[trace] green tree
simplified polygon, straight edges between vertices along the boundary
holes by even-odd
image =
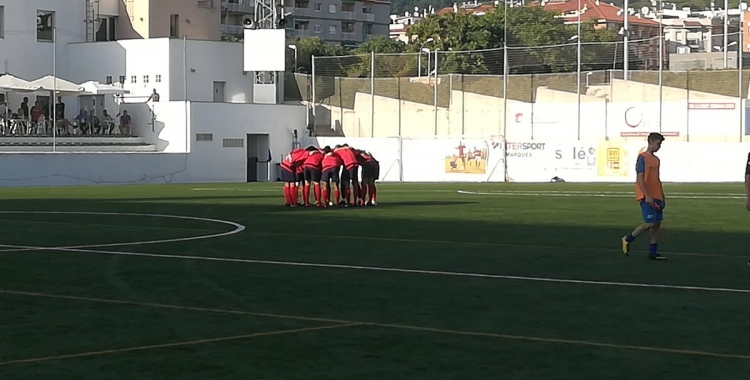
[[[294,62],[294,50],[290,49],[287,50],[286,61],[287,71],[293,71],[307,73],[311,73],[312,69],[312,56],[321,57],[346,56],[350,54],[348,50],[342,46],[332,45],[324,41],[317,37],[309,37],[305,38],[288,40],[288,44],[296,46],[297,56],[297,66],[295,71]]]

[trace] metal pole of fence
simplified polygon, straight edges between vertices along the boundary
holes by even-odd
[[[436,137],[438,134],[438,51],[439,51],[436,47],[435,52],[434,86],[433,98],[434,106],[434,132]]]
[[[56,119],[57,121],[56,112],[56,104],[57,88],[56,84],[57,80],[56,71],[56,55],[57,51],[56,46],[56,27],[52,27],[53,39],[53,55],[52,59],[53,67],[53,100],[52,98],[53,108],[52,118],[53,120],[52,128],[53,140],[52,138],[53,146],[53,152],[57,151],[56,150]]]
[[[623,41],[624,56],[623,65],[623,80],[628,81],[629,79],[628,73],[629,67],[629,15],[630,17],[629,8],[629,0],[624,0],[623,9],[623,32],[624,36]]]
[[[728,15],[729,0],[724,0],[724,7],[723,30],[723,68],[726,69],[728,68],[728,29],[728,25],[729,19],[728,21],[729,13]]]
[[[371,71],[370,81],[371,89],[371,137],[374,137],[375,117],[375,110],[374,112],[375,104],[375,93],[374,89],[375,85],[375,54],[373,50],[371,53],[370,71]]]
[[[663,15],[662,0],[659,0],[659,31],[660,29],[659,38],[659,51],[658,53],[659,57],[658,74],[659,96],[659,133],[663,132],[663,125],[662,127],[663,119],[663,74],[664,42],[663,19]]]
[[[743,72],[744,30],[744,13],[745,11],[740,3],[740,17],[739,40],[739,45],[737,50],[738,58],[737,56],[738,68],[738,82],[739,104],[740,126],[739,141],[742,142],[743,136],[743,129],[744,121],[743,114],[746,110],[745,109],[743,90]]]
[[[418,53],[418,78],[421,78],[421,58],[422,52],[420,47],[420,51]]]
[[[465,134],[465,94],[464,81],[465,79],[464,74],[460,74],[461,82],[461,131],[462,131],[461,135],[464,136]]]
[[[503,112],[502,116],[503,120],[502,125],[503,162],[504,168],[504,181],[508,183],[507,144],[507,106],[508,104],[507,99],[508,91],[507,93],[508,84],[509,64],[507,39],[508,35],[508,1],[504,1],[504,13],[503,15],[504,19],[503,34]]]
[[[311,106],[313,118],[315,115],[315,109],[316,87],[316,58],[313,54],[311,57],[312,63],[312,69],[311,67],[312,76],[311,81],[312,79],[312,95],[310,100],[308,102],[310,108]]]
[[[686,83],[685,81],[686,87],[687,108],[686,113],[686,141],[689,142],[690,138],[690,132],[689,134],[690,126],[690,87],[689,72],[691,71],[687,70],[689,71],[685,71],[686,77]]]
[[[581,46],[582,37],[581,18],[581,0],[578,0],[577,23],[577,87],[576,85],[577,93],[577,139],[580,140],[581,138],[581,68],[582,63]]]

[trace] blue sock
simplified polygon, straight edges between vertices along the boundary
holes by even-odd
[[[657,248],[658,244],[656,243],[651,243],[649,247],[649,255],[651,255],[652,256],[657,254]]]
[[[625,240],[629,243],[634,241],[635,239],[635,238],[632,234],[628,234],[625,238]]]

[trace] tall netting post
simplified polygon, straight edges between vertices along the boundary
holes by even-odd
[[[374,55],[374,82],[376,130],[375,137],[399,136],[406,137],[422,136],[431,131],[433,123],[431,118],[427,118],[422,111],[432,106],[432,92],[429,87],[429,79],[423,67],[420,74],[420,58],[418,53],[383,53]],[[421,62],[424,67],[427,63],[426,58],[422,57]]]
[[[313,107],[315,107],[315,130],[317,134],[319,128],[329,128],[340,134],[353,137],[370,137],[369,131],[362,128],[370,125],[370,115],[368,111],[370,107],[370,68],[371,54],[359,55],[324,57],[314,57],[313,84],[314,90]]]
[[[441,52],[439,58],[438,97],[438,105],[441,110],[445,107],[449,110],[448,116],[442,116],[441,120],[450,124],[450,133],[456,133],[460,130],[461,135],[472,136],[488,136],[502,134],[503,122],[503,63],[502,49],[487,49],[472,51],[453,51]]]
[[[608,132],[610,100],[612,85],[610,78],[612,69],[615,65],[614,60],[617,53],[619,44],[611,42],[583,42],[581,46],[581,75],[577,77],[577,84],[580,91],[580,113],[578,118],[580,126],[579,140],[602,140],[608,138]]]
[[[578,90],[576,70],[577,64],[577,53],[576,42],[561,45],[530,47],[508,47],[508,60],[510,76],[508,80],[508,98],[523,102],[511,104],[508,109],[509,117],[508,123],[514,128],[508,128],[507,140],[522,140],[535,139],[577,139],[578,135],[577,107],[578,97]]]
[[[745,15],[747,11],[747,5],[740,4],[740,23],[738,53],[738,93],[739,99],[738,103],[739,109],[739,128],[738,141],[743,142],[746,131],[746,122],[747,86],[747,77],[744,72],[744,64],[743,53],[747,42],[745,38],[746,25],[745,24]]]

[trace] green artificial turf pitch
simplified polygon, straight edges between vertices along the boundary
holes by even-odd
[[[741,184],[701,185],[666,185],[665,233],[660,249],[669,259],[663,263],[646,259],[647,237],[637,240],[630,258],[620,252],[620,239],[641,221],[631,184],[560,184],[380,184],[378,207],[349,209],[285,209],[279,184],[231,184],[1,189],[0,200],[0,377],[4,379],[447,379],[742,379],[750,372],[750,268],[746,263],[750,221]],[[245,229],[217,221],[160,217],[152,214],[198,217],[236,223]],[[218,233],[224,237],[184,240]],[[151,244],[119,244],[162,240]]]

